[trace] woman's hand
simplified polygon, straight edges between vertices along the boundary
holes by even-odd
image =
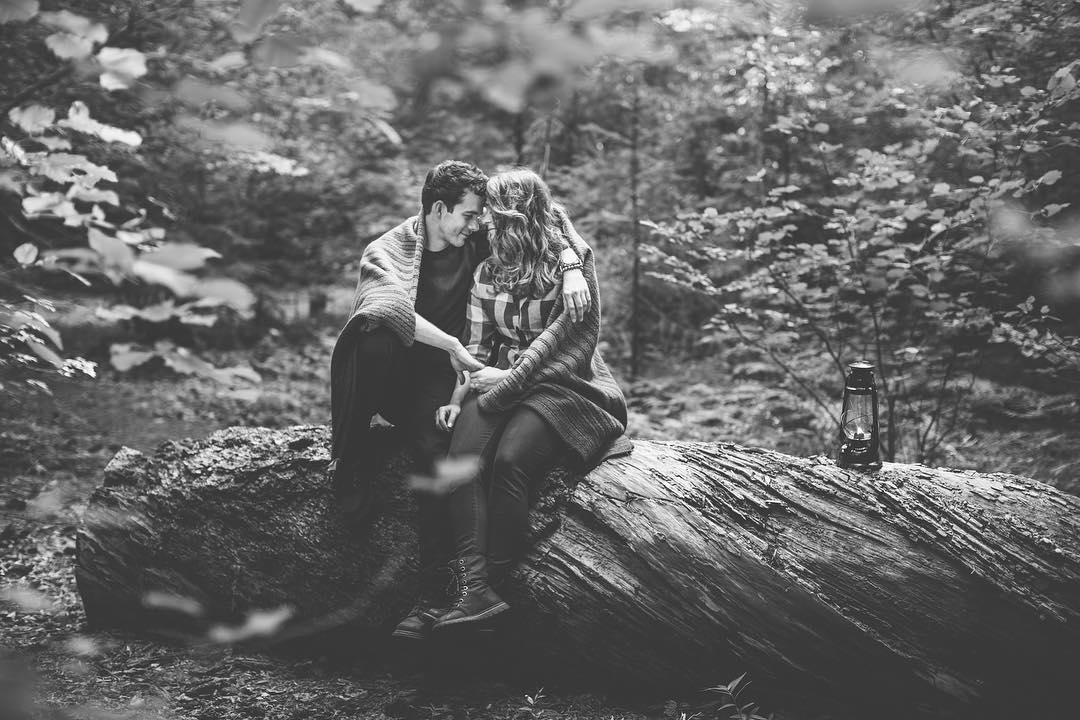
[[[465,348],[459,340],[446,349],[450,357],[450,363],[458,375],[459,382],[464,382],[465,376],[463,371],[478,371],[485,367],[482,363],[475,359]]]
[[[510,371],[492,367],[483,367],[485,368],[470,373],[471,386],[472,390],[479,394],[488,391],[509,375]]]
[[[435,423],[438,428],[445,432],[451,432],[455,422],[461,411],[460,405],[454,404],[449,404],[438,408],[435,415]]]
[[[591,304],[591,298],[588,286],[582,271],[578,269],[564,271],[562,282],[562,295],[565,307],[569,310],[571,316],[575,324],[582,321]]]

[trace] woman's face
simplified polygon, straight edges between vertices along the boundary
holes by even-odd
[[[489,238],[493,237],[495,233],[495,229],[494,218],[489,207],[486,206],[480,219],[480,224],[482,228],[486,229]]]

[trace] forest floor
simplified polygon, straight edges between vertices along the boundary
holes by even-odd
[[[248,350],[209,352],[218,367],[247,363],[262,376],[262,381],[225,384],[163,370],[132,377],[105,369],[97,380],[54,381],[51,395],[7,397],[0,411],[0,678],[0,718],[263,718],[300,719],[372,717],[421,718],[646,718],[717,717],[701,699],[667,699],[648,704],[492,680],[455,688],[434,685],[417,671],[328,658],[295,659],[244,653],[226,648],[192,649],[123,634],[88,632],[74,580],[75,532],[91,492],[100,481],[104,465],[122,445],[149,451],[165,440],[205,434],[230,425],[284,426],[328,421],[328,367],[335,334],[330,324],[299,339],[270,335]],[[771,447],[797,455],[832,454],[831,441],[803,419],[814,411],[771,379],[734,378],[728,366],[714,359],[672,365],[659,363],[629,389],[632,437],[720,440]],[[1080,479],[1079,429],[1075,402],[1061,414],[1037,412],[1041,408],[1061,408],[1061,399],[1028,389],[980,381],[972,388],[974,413],[942,450],[942,465],[1019,473],[1063,487]]]

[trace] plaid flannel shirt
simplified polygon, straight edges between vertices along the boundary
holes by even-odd
[[[549,317],[559,295],[561,285],[557,284],[542,298],[518,298],[507,292],[497,291],[493,285],[490,261],[485,261],[477,268],[467,311],[464,345],[469,353],[481,363],[507,370],[514,365],[521,350],[529,346],[547,326]]]

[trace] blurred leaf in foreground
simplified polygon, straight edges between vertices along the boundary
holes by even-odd
[[[23,22],[32,19],[38,12],[39,8],[39,4],[38,0],[0,0],[0,24],[15,22]]]
[[[231,644],[254,638],[271,636],[277,633],[283,625],[294,613],[293,609],[287,606],[282,606],[277,609],[251,612],[243,624],[236,626],[220,624],[212,627],[208,632],[208,637],[211,641],[224,644]]]

